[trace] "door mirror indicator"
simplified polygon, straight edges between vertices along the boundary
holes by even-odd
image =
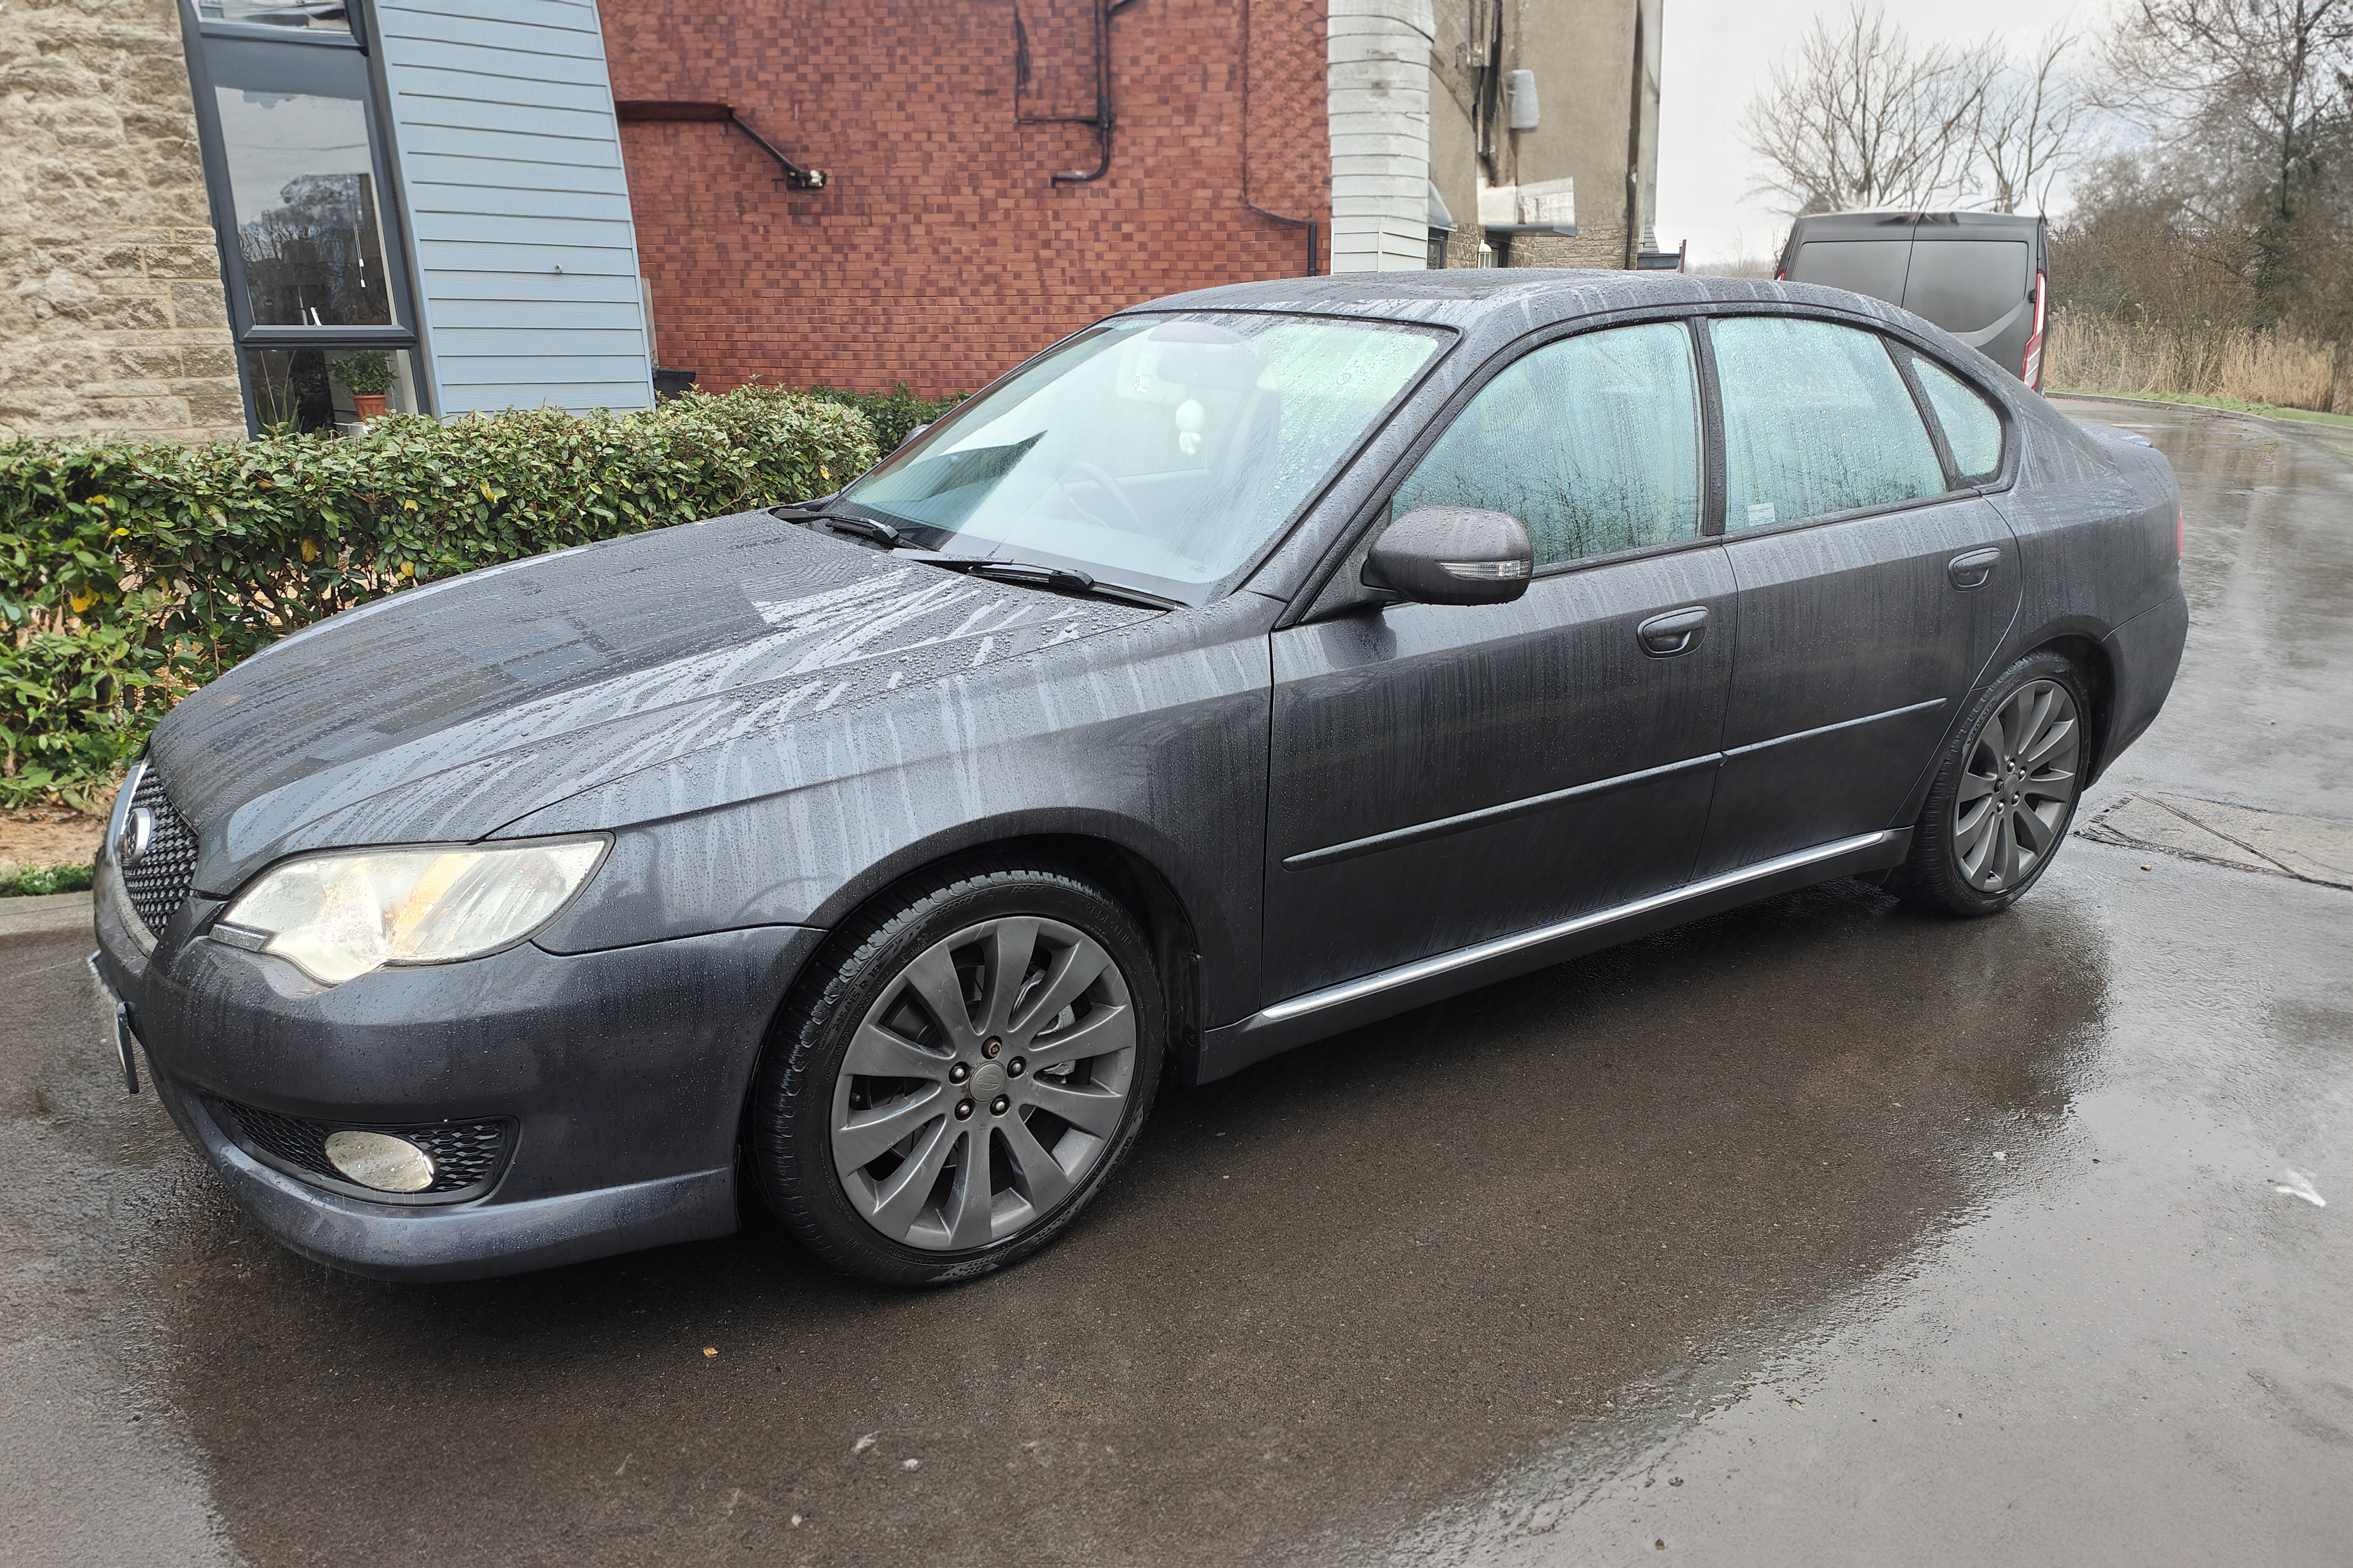
[[[1437,605],[1482,605],[1509,603],[1523,596],[1534,574],[1533,547],[1521,521],[1503,512],[1466,508],[1427,507],[1415,510],[1390,523],[1373,544],[1361,577],[1367,586],[1390,590],[1408,601]]]

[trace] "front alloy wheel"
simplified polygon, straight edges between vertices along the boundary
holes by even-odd
[[[983,860],[951,865],[895,887],[843,926],[810,964],[774,1025],[750,1106],[748,1151],[769,1205],[788,1230],[835,1268],[881,1283],[924,1284],[967,1279],[1005,1266],[1043,1247],[1073,1220],[1132,1145],[1153,1099],[1165,1047],[1165,1007],[1150,941],[1126,907],[1092,882],[1044,866]]]
[[[865,1013],[835,1079],[831,1127],[833,1163],[849,1200],[868,1223],[889,1239],[927,1250],[973,1249],[1022,1232],[1062,1205],[1103,1153],[1124,1119],[1136,1057],[1135,1017],[1128,984],[1104,947],[1070,924],[1012,914],[974,925],[937,941],[901,970]]]

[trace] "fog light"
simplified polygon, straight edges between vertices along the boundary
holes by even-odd
[[[405,1139],[380,1132],[345,1129],[332,1132],[324,1141],[324,1153],[339,1172],[353,1182],[382,1192],[416,1193],[429,1188],[437,1173],[432,1159],[424,1150]]]

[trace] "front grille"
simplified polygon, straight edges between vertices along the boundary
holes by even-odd
[[[224,1128],[252,1153],[346,1189],[364,1192],[338,1172],[326,1155],[323,1143],[330,1133],[346,1127],[396,1134],[423,1148],[433,1161],[437,1178],[420,1194],[397,1195],[411,1199],[458,1194],[484,1186],[496,1173],[508,1149],[512,1123],[504,1118],[417,1126],[317,1122],[216,1099],[213,1102]],[[377,1198],[396,1195],[368,1193]]]
[[[170,918],[190,893],[197,855],[196,837],[166,797],[161,779],[152,768],[144,771],[132,798],[132,810],[147,809],[153,824],[147,846],[135,863],[120,867],[126,895],[149,932],[160,938]]]

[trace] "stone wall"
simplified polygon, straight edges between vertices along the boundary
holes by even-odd
[[[0,7],[0,435],[113,434],[185,440],[244,437],[244,418],[176,11],[170,0],[7,0]]]

